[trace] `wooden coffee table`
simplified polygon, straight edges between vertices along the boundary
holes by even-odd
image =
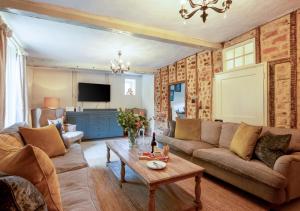
[[[155,211],[155,191],[159,186],[175,182],[189,178],[195,177],[195,209],[198,210],[202,208],[201,201],[200,202],[201,189],[200,185],[201,177],[205,169],[179,157],[169,152],[169,160],[165,169],[161,170],[152,170],[146,167],[147,160],[139,160],[138,153],[142,151],[142,147],[129,148],[128,141],[122,140],[111,140],[106,142],[107,150],[107,163],[110,163],[110,149],[121,159],[120,185],[122,188],[122,183],[125,183],[125,165],[131,168],[134,172],[140,176],[143,182],[147,185],[149,192],[148,207],[148,211]]]

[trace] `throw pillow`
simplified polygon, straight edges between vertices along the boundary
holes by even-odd
[[[255,150],[255,156],[264,163],[272,169],[276,161],[279,157],[284,155],[287,154],[288,149],[292,135],[291,134],[283,135],[274,135],[268,132],[267,131],[258,141]]]
[[[20,143],[24,145],[24,141],[19,132],[19,127],[29,127],[29,125],[27,123],[23,122],[18,122],[20,123],[16,123],[10,126],[5,128],[0,131],[0,134],[7,134],[15,137]]]
[[[25,140],[26,144],[30,144],[34,146],[38,147],[44,151],[49,157],[53,157],[61,155],[63,155],[66,153],[66,149],[64,145],[63,141],[59,134],[58,130],[57,130],[55,125],[49,125],[49,126],[38,128],[20,128],[20,132]]]
[[[0,210],[4,210],[37,211],[47,211],[47,206],[43,198],[43,196],[32,183],[25,179],[17,176],[10,176],[0,172]]]
[[[43,196],[49,210],[62,211],[62,206],[60,192],[59,183],[55,168],[52,162],[48,156],[43,151],[36,147],[29,145],[25,146],[25,147],[7,152],[7,150],[0,145],[0,153],[6,150],[7,155],[0,159],[0,171],[5,172],[8,174],[13,175],[19,176],[28,180],[40,191]]]
[[[242,158],[246,160],[250,160],[252,157],[257,141],[262,129],[262,127],[254,126],[243,123],[242,122],[234,135],[230,145],[230,150]]]
[[[177,118],[176,120],[175,137],[176,139],[189,140],[201,140],[201,120],[199,119],[181,119]]]
[[[168,125],[169,131],[167,135],[167,136],[171,137],[175,137],[175,131],[176,125],[176,121],[175,121],[171,120],[173,121],[168,121]]]
[[[6,134],[0,134],[0,143],[1,143],[15,147],[20,148],[24,146],[24,144],[19,141],[16,137]]]
[[[63,127],[64,123],[64,118],[62,117],[54,120],[49,120],[48,118],[48,125],[55,124],[53,125],[61,124],[62,126],[61,130],[62,128],[62,133],[65,132]]]

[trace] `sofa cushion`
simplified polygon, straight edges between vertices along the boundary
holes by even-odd
[[[240,124],[234,123],[224,123],[223,122],[220,136],[219,145],[219,146],[225,148],[229,149],[232,139],[234,135]]]
[[[62,134],[63,140],[66,147],[67,148],[68,148],[74,143],[77,141],[81,140],[83,138],[84,134],[82,131],[75,131],[73,132],[66,132]]]
[[[0,134],[8,134],[15,137],[20,143],[24,145],[24,141],[19,132],[19,127],[29,127],[27,123],[23,122],[18,122],[20,123],[16,123],[0,131]]]
[[[210,144],[217,146],[219,144],[219,140],[222,126],[222,123],[221,122],[217,122],[211,121],[202,120],[201,127],[201,141],[203,141]]]
[[[47,206],[43,198],[43,196],[32,183],[22,177],[6,175],[0,172],[0,210],[9,210],[14,211],[12,210],[29,211],[47,211]]]
[[[91,184],[92,180],[90,172],[90,168],[84,168],[76,170],[67,172],[59,174],[58,175],[61,190],[61,194],[63,209],[64,211],[83,210],[87,211],[100,210],[99,205],[96,199],[96,193]]]
[[[54,211],[61,211],[62,209],[59,184],[56,172],[53,164],[45,152],[38,148],[30,145],[20,148],[11,149],[7,151],[5,146],[4,148],[0,146],[0,154],[6,154],[6,156],[0,159],[0,171],[4,172],[8,174],[22,177],[30,181],[42,194],[49,210]]]
[[[20,148],[24,146],[22,142],[21,144],[20,140],[19,142],[18,139],[13,136],[6,134],[0,134],[0,144],[3,145],[8,145],[13,147]]]
[[[255,148],[255,154],[256,158],[260,160],[265,163],[265,164],[271,168],[273,168],[275,163],[278,158],[282,156],[287,154],[288,147],[290,142],[291,136],[290,134],[284,135],[274,135],[268,132],[266,134],[259,138],[259,139]]]
[[[214,148],[210,149],[199,149],[193,152],[194,157],[217,166],[227,171],[229,171],[239,175],[267,185],[275,188],[280,189],[285,188],[287,184],[287,180],[284,176],[268,167],[263,163],[257,160],[246,161],[236,155],[228,149],[220,148]]]
[[[235,153],[242,158],[246,160],[250,160],[252,157],[257,141],[262,129],[262,127],[254,126],[243,123],[241,123],[238,129],[235,133],[230,145],[230,150]]]
[[[88,166],[86,159],[84,157],[80,144],[72,144],[67,153],[63,156],[61,156],[55,157],[51,159],[56,169],[56,173],[60,173],[77,169],[83,168]]]
[[[19,129],[26,143],[38,147],[44,151],[49,157],[53,157],[61,155],[64,155],[66,151],[63,141],[59,134],[58,130],[57,130],[55,125],[50,125],[40,128],[24,128],[20,127]]]
[[[200,141],[201,139],[201,120],[199,119],[181,119],[177,118],[176,120],[175,137],[175,138],[185,140],[196,140]]]
[[[181,151],[189,155],[192,155],[193,151],[198,149],[202,149],[213,148],[214,146],[210,144],[200,141],[187,141],[169,137],[165,136],[163,136],[160,140],[159,142],[169,145],[171,149],[178,150],[176,151]]]
[[[289,129],[283,128],[267,127],[263,127],[261,134],[261,136],[268,132],[272,133],[274,135],[283,135],[290,134],[292,135],[289,147],[289,151],[292,152],[300,151],[300,130],[298,129]]]

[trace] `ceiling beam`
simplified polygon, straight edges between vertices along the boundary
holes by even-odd
[[[151,27],[110,17],[95,15],[79,11],[74,9],[58,6],[51,4],[44,3],[34,2],[27,0],[0,0],[0,10],[11,12],[9,11],[16,10],[21,11],[22,15],[32,16],[45,19],[59,21],[72,24],[104,30],[113,31],[117,30],[118,31],[128,33],[131,35],[148,39],[177,44],[187,46],[199,48],[206,48],[215,49],[222,48],[221,43],[215,43],[206,41],[188,36],[187,35],[154,27]]]

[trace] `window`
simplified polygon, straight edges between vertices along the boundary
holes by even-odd
[[[136,80],[134,79],[125,79],[125,95],[129,95],[133,96],[136,95]]]
[[[5,81],[6,81],[5,85],[6,89],[5,102],[5,128],[17,122],[27,121],[28,114],[27,93],[26,70],[25,59],[16,43],[12,39],[8,39],[7,45],[6,60],[6,76]]]
[[[225,71],[232,70],[236,68],[253,64],[255,64],[255,41],[256,40],[253,39],[246,41],[223,50],[223,61],[224,69]]]

